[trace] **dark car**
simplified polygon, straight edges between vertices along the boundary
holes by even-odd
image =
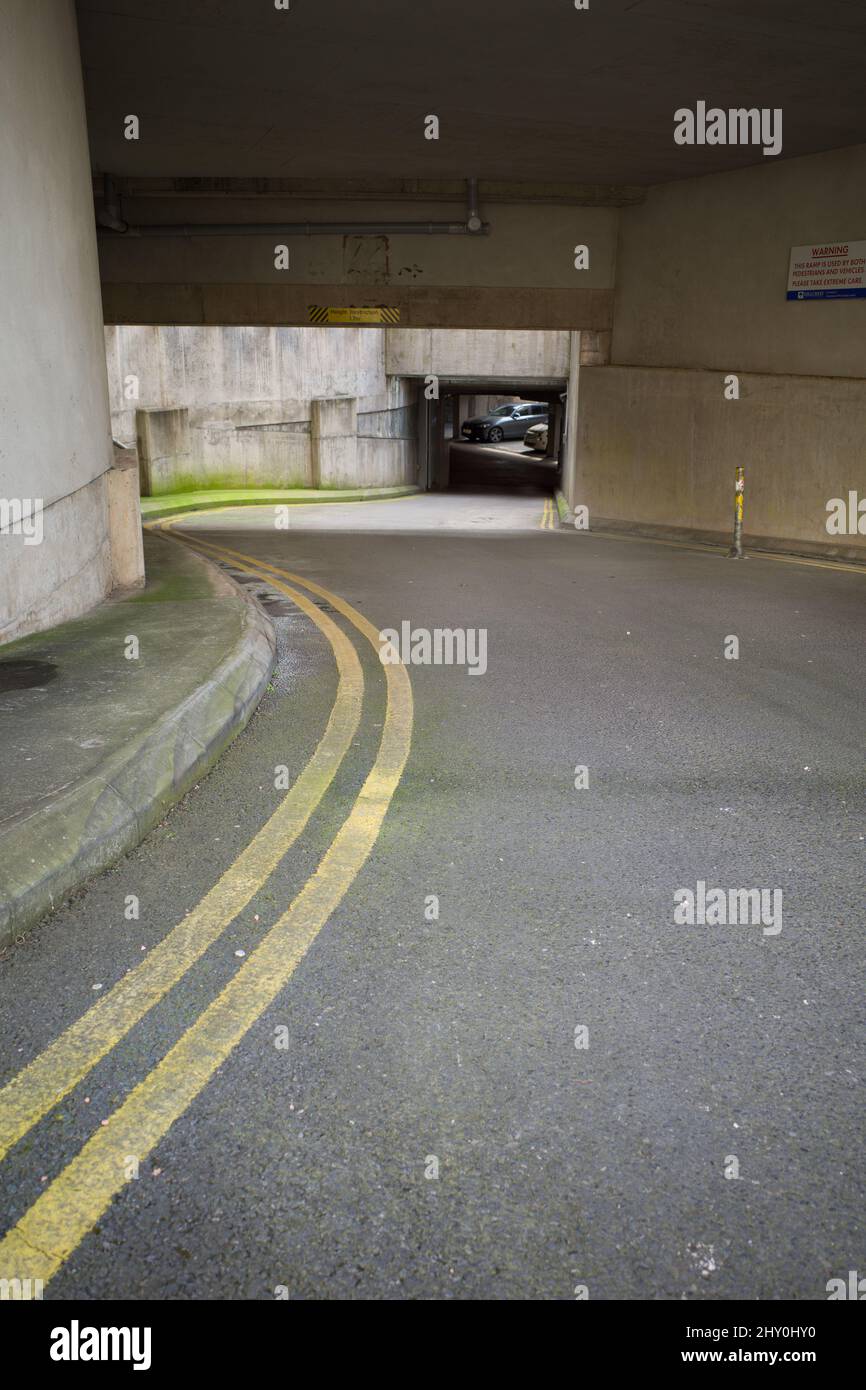
[[[462,437],[467,440],[497,443],[506,438],[522,438],[531,425],[547,422],[549,408],[547,404],[535,402],[518,402],[501,405],[488,415],[470,419],[464,422],[461,431]]]

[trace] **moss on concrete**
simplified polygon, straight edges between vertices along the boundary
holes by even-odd
[[[380,500],[413,495],[420,490],[413,484],[392,487],[340,489],[336,488],[309,489],[223,488],[170,493],[141,498],[141,510],[144,521],[175,515],[187,511],[204,510],[217,507],[254,505],[259,506],[296,505],[330,502]]]

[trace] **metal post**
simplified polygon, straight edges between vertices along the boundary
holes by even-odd
[[[744,504],[744,496],[745,474],[744,466],[738,465],[736,469],[735,482],[735,502],[734,525],[733,545],[728,554],[730,558],[743,558],[742,535]]]

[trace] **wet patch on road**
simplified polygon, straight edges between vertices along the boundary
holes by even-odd
[[[59,671],[56,664],[45,660],[16,658],[0,661],[0,693],[12,690],[41,688],[58,677]]]

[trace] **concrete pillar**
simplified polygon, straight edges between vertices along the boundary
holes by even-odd
[[[430,474],[430,486],[435,490],[447,490],[450,474],[450,442],[446,440],[444,431],[445,421],[444,397],[430,402],[429,428]]]
[[[134,588],[144,585],[144,557],[139,492],[139,467],[135,450],[115,445],[113,464],[108,476],[109,525],[112,571],[112,588]]]
[[[311,429],[311,486],[316,487],[353,487],[358,485],[357,414],[357,400],[353,398],[312,400]]]
[[[546,454],[546,458],[559,461],[561,449],[563,432],[563,407],[559,399],[554,399],[550,404],[548,423],[548,438]]]
[[[0,291],[4,331],[0,340],[0,642],[76,616],[105,597],[111,586],[108,479],[113,457],[88,143],[73,0],[4,0],[0,10]],[[17,521],[24,504],[39,503],[40,535],[26,533]]]
[[[581,331],[570,332],[569,363],[562,476],[562,490],[571,511],[579,503],[585,503],[586,499],[580,494],[582,484],[579,465],[579,431],[578,426]]]
[[[430,468],[429,445],[430,437],[429,424],[430,402],[424,395],[423,389],[419,389],[418,397],[416,449],[417,461],[416,482],[423,490],[430,487]]]
[[[187,408],[140,410],[135,411],[136,439],[140,478],[140,490],[142,497],[182,487],[189,480],[192,470],[189,428],[189,412]]]

